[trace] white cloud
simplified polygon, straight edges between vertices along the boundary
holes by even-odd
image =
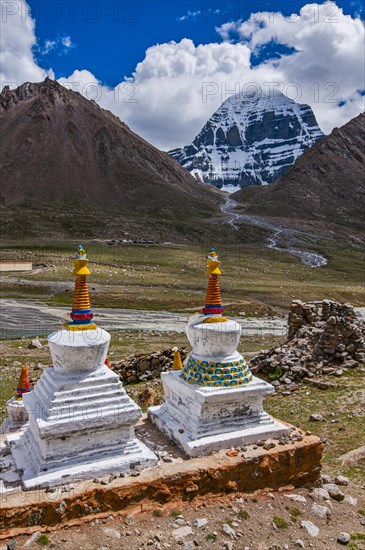
[[[47,55],[50,51],[58,49],[59,55],[65,54],[67,55],[71,49],[73,49],[75,46],[72,41],[70,36],[66,36],[60,37],[54,40],[46,39],[42,48],[39,44],[36,48],[37,52],[42,55]]]
[[[218,44],[195,45],[190,39],[183,39],[180,43],[172,42],[149,48],[143,61],[137,65],[131,79],[123,82],[113,90],[99,85],[99,103],[119,116],[135,131],[159,147],[168,149],[172,147],[188,143],[200,129],[207,119],[221,103],[226,87],[234,91],[234,82],[239,82],[245,71],[250,71],[249,63],[250,51],[246,45]],[[96,78],[86,71],[77,71],[67,79],[60,79],[61,84],[81,82],[77,90],[90,98],[90,92],[95,93]],[[207,96],[206,101],[202,96],[202,85],[214,82],[215,93]],[[227,91],[225,98],[232,94]]]
[[[40,48],[40,53],[45,55],[47,54],[56,47],[57,43],[58,42],[47,39],[44,44],[44,46],[41,50]]]
[[[46,71],[38,66],[34,60],[32,48],[36,45],[35,29],[35,25],[34,21],[30,15],[28,5],[22,0],[12,0],[10,3],[4,0],[0,0],[1,19],[0,58],[0,78],[1,88],[7,84],[12,86],[21,84],[26,81],[41,81],[47,76],[54,78],[54,71]]]
[[[71,40],[70,36],[66,36],[61,38],[61,42],[65,48],[69,49],[74,47],[74,45]]]
[[[258,52],[262,46],[272,41],[297,50],[293,55],[284,56],[278,60],[268,62],[257,69],[257,74],[261,73],[263,68],[275,69],[275,77],[280,84],[297,83],[292,88],[296,99],[296,88],[301,92],[298,99],[311,105],[323,130],[328,133],[336,126],[342,125],[362,111],[364,107],[364,100],[355,90],[365,88],[364,75],[365,52],[364,47],[365,35],[363,21],[345,14],[333,1],[322,4],[307,4],[302,8],[300,13],[285,17],[280,13],[263,12],[254,14],[246,22],[231,22],[217,29],[223,38],[229,40],[233,33],[239,36],[242,42],[247,44],[253,52]],[[342,108],[337,104],[342,99],[347,103]]]
[[[176,19],[178,21],[185,21],[192,18],[192,19],[196,19],[197,17],[198,16],[202,14],[201,10],[193,11],[188,10],[187,13],[181,16]]]
[[[262,12],[252,15],[249,20],[231,22],[218,28],[224,42],[196,45],[189,39],[161,44],[150,47],[130,78],[125,78],[114,90],[104,86],[87,69],[77,70],[67,78],[60,79],[61,83],[70,87],[115,113],[135,131],[159,147],[167,149],[190,143],[209,117],[225,98],[253,82],[265,89],[275,84],[285,93],[301,102],[311,104],[322,130],[329,132],[336,126],[342,125],[362,111],[364,98],[355,91],[364,89],[364,27],[360,20],[347,15],[333,3],[308,4],[302,8],[301,13],[286,17],[279,13]],[[42,79],[36,74],[45,76],[45,72],[34,64],[31,48],[35,44],[34,23],[28,19],[25,31],[28,41],[19,45],[13,36],[14,30],[7,30],[16,52],[23,51],[32,69],[17,71],[13,63],[7,62],[7,79],[14,73],[17,82]],[[251,53],[259,53],[261,47],[273,41],[295,49],[296,53],[273,60],[269,60],[253,67],[250,62]],[[337,104],[341,99],[343,103],[342,108]],[[32,72],[37,76],[26,76]]]

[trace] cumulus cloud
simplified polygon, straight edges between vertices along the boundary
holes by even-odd
[[[235,83],[240,81],[244,72],[250,70],[250,50],[246,45],[240,44],[233,45],[228,43],[199,45],[195,46],[191,39],[184,39],[180,42],[171,42],[151,47],[146,52],[144,60],[138,64],[131,78],[124,81],[112,90],[99,85],[99,103],[119,116],[135,131],[159,147],[166,149],[182,145],[190,141],[221,102],[235,91]],[[96,78],[86,71],[77,71],[68,78],[59,80],[63,85],[80,83],[77,90],[90,98],[90,94],[95,93]]]
[[[254,14],[246,21],[230,22],[217,29],[223,38],[229,41],[232,36],[239,37],[240,41],[248,45],[251,51],[258,53],[262,47],[272,41],[296,50],[293,54],[283,56],[278,60],[268,61],[256,70],[258,75],[262,68],[275,69],[275,77],[280,85],[289,89],[288,83],[292,83],[290,92],[294,99],[311,104],[322,130],[328,133],[337,125],[341,125],[360,113],[364,106],[363,96],[355,91],[364,89],[364,26],[362,20],[346,15],[333,1],[322,4],[306,4],[299,13],[286,16],[280,13],[262,12]],[[338,105],[343,102],[343,107]]]
[[[332,1],[324,4],[306,4],[299,13],[286,17],[280,13],[262,12],[254,14],[246,21],[234,21],[224,24],[218,30],[221,42],[196,45],[189,39],[156,45],[147,49],[144,59],[137,65],[133,74],[112,89],[102,85],[94,75],[85,68],[76,71],[67,78],[60,79],[60,83],[77,91],[115,113],[135,131],[160,148],[169,149],[190,143],[209,117],[229,95],[256,86],[266,91],[275,87],[299,102],[311,104],[322,130],[328,133],[336,126],[342,125],[362,111],[364,98],[361,92],[364,88],[364,26],[360,19],[346,15]],[[43,70],[36,66],[30,50],[35,43],[34,26],[28,20],[26,32],[28,39],[27,46],[15,44],[14,31],[7,31],[17,52],[23,50],[34,73],[44,74]],[[287,47],[294,53],[252,65],[252,54],[259,58],[262,48],[273,42]],[[25,80],[40,80],[39,76],[23,76],[19,70],[14,77],[20,83]],[[15,65],[8,62],[8,78],[12,75],[10,67]]]
[[[0,57],[0,78],[1,88],[5,85],[18,85],[26,81],[41,81],[47,76],[54,78],[54,71],[46,71],[36,64],[33,54],[33,48],[36,44],[35,29],[35,23],[30,14],[29,8],[25,2],[21,0],[13,0],[10,2],[4,0],[0,0],[1,20]]]
[[[328,133],[335,127],[344,124],[363,110],[364,98],[358,91],[364,89],[364,27],[361,20],[347,15],[331,1],[325,4],[308,4],[298,13],[285,17],[281,13],[261,12],[254,14],[246,21],[229,22],[218,29],[223,42],[195,46],[189,39],[157,45],[148,49],[144,59],[137,66],[131,78],[121,84],[113,91],[103,89],[100,103],[120,116],[134,130],[159,147],[166,149],[190,143],[211,114],[230,94],[257,86],[266,91],[275,87],[299,102],[311,104],[322,130]],[[261,48],[273,42],[283,45],[295,51],[292,55],[287,55],[252,66],[251,55],[260,53]]]

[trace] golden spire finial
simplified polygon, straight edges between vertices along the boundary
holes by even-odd
[[[207,269],[205,273],[207,275],[209,275],[207,291],[206,295],[205,306],[203,309],[203,313],[206,315],[221,315],[224,311],[222,304],[218,280],[218,275],[221,275],[220,265],[220,261],[218,260],[218,256],[214,248],[211,248],[209,252],[206,257]]]
[[[72,322],[64,324],[66,329],[75,331],[84,330],[91,330],[96,328],[95,324],[91,322],[93,315],[91,308],[86,276],[90,274],[90,272],[87,265],[89,261],[83,248],[82,245],[78,245],[77,251],[74,256],[74,268],[72,273],[76,276],[72,307],[72,311],[70,315]]]

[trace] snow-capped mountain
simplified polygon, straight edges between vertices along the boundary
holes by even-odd
[[[169,151],[169,154],[198,179],[232,192],[250,185],[263,185],[273,182],[283,175],[303,152],[324,136],[318,125],[311,107],[304,104],[299,104],[277,91],[268,93],[239,93],[228,98],[210,118],[191,145]]]

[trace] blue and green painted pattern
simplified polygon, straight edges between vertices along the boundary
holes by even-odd
[[[252,380],[252,375],[244,359],[228,362],[218,362],[200,361],[190,356],[187,364],[182,371],[181,378],[190,384],[208,387],[235,387],[247,384]]]

